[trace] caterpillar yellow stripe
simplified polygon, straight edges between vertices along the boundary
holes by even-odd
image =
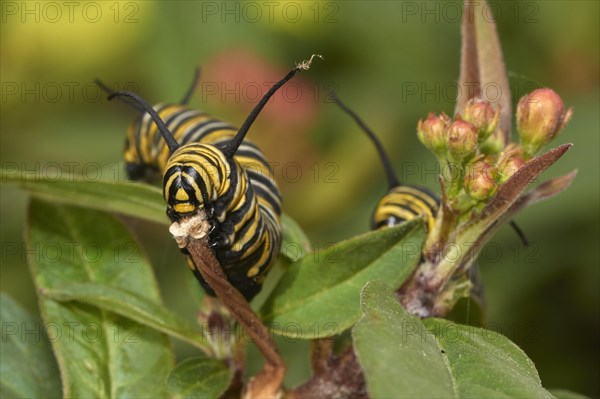
[[[428,231],[433,228],[434,222],[439,205],[439,200],[432,192],[422,187],[403,185],[398,185],[390,189],[378,202],[373,213],[371,227],[375,229],[397,225],[402,222],[410,220],[418,216],[423,215]]]

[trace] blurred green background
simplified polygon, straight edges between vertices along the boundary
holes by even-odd
[[[317,247],[367,231],[373,205],[386,188],[382,168],[371,145],[349,118],[325,99],[331,87],[379,133],[403,181],[436,188],[435,162],[415,138],[416,121],[431,112],[452,112],[459,69],[460,33],[460,2],[360,1],[324,2],[162,2],[149,1],[48,3],[3,1],[2,6],[1,45],[2,114],[0,119],[2,165],[35,171],[42,176],[72,169],[91,178],[116,178],[126,130],[135,113],[123,104],[112,104],[90,83],[96,76],[115,88],[133,88],[151,102],[178,101],[190,83],[195,65],[203,66],[202,82],[191,103],[239,126],[261,92],[296,63],[316,52],[325,56],[291,82],[266,108],[249,135],[275,164],[274,171],[283,193],[285,210],[305,229]],[[520,345],[536,364],[545,387],[566,388],[599,398],[599,191],[599,3],[595,1],[563,1],[491,2],[503,47],[514,99],[538,86],[552,86],[575,111],[573,120],[553,144],[571,142],[576,145],[543,176],[552,177],[578,168],[578,176],[570,189],[558,197],[526,210],[516,217],[533,246],[524,249],[509,228],[502,229],[484,251],[479,261],[489,304],[489,327],[501,332]],[[2,244],[1,289],[35,312],[35,293],[25,261],[22,242],[27,195],[3,183],[1,192]],[[153,261],[167,306],[192,319],[196,307],[188,273],[166,229],[138,221],[127,220]],[[291,384],[305,376],[306,343],[286,343],[287,360],[292,369]],[[177,345],[178,358],[193,355],[194,349]]]

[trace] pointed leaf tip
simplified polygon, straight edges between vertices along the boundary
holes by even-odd
[[[511,117],[512,113],[510,89],[501,46],[496,29],[495,21],[485,0],[478,2],[465,0],[463,8],[461,47],[461,61],[459,81],[460,93],[455,110],[455,114],[463,114],[466,104],[473,98],[481,97],[485,100],[490,101],[494,99],[485,98],[481,88],[491,86],[496,87],[499,93],[494,102],[498,107],[500,112],[500,118],[498,130],[502,135],[502,139],[505,144],[509,141],[511,126]]]

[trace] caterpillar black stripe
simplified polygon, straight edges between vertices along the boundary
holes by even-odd
[[[246,133],[270,97],[300,70],[308,68],[304,64],[293,69],[267,92],[253,110],[239,130],[200,111],[192,110],[185,106],[195,85],[197,77],[181,104],[159,104],[153,107],[135,93],[125,91],[111,92],[109,99],[119,96],[133,99],[132,105],[144,113],[130,126],[124,153],[128,176],[133,179],[143,179],[160,172],[163,176],[163,193],[167,206],[167,215],[172,222],[177,222],[204,209],[210,226],[209,242],[228,279],[250,301],[260,290],[265,277],[276,258],[280,248],[281,234],[281,197],[264,155],[254,144],[244,140]],[[195,275],[208,293],[214,294],[188,256],[188,262]]]

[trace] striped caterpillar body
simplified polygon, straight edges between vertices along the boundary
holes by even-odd
[[[186,105],[197,81],[197,76],[181,104],[159,104],[153,107],[135,93],[124,91],[114,92],[98,81],[99,86],[110,93],[109,99],[120,96],[134,100],[129,104],[143,113],[129,128],[124,152],[127,174],[132,180],[146,180],[159,173],[163,175],[163,193],[167,206],[167,215],[172,222],[179,222],[204,210],[210,227],[208,233],[209,243],[229,280],[249,301],[260,291],[264,279],[279,253],[281,238],[281,197],[264,155],[254,144],[244,140],[246,133],[270,97],[298,71],[306,68],[297,66],[270,89],[255,107],[239,130],[202,112],[190,109]],[[188,264],[209,295],[215,294],[204,280],[189,256]]]
[[[435,219],[440,203],[438,197],[432,192],[424,187],[408,185],[398,185],[390,188],[386,194],[380,199],[376,206],[372,217],[371,226],[372,229],[394,226],[424,214],[427,230],[430,231],[433,227]]]

